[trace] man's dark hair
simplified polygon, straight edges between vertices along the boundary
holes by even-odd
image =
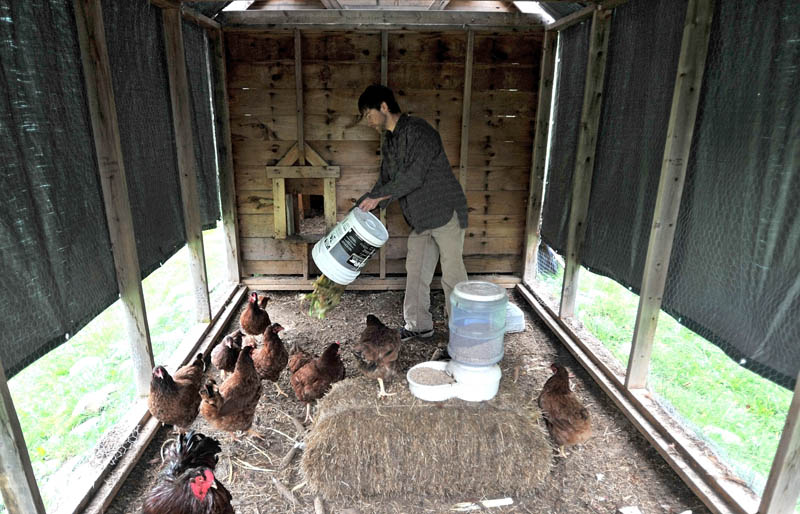
[[[379,110],[382,102],[386,103],[390,113],[396,114],[402,112],[391,89],[385,86],[379,85],[369,85],[359,98],[358,103],[359,112],[362,113],[368,109],[374,109]]]

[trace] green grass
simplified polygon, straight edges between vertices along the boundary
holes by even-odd
[[[130,352],[119,301],[113,304],[69,340],[20,372],[9,381],[9,387],[26,442],[38,484],[48,509],[54,505],[59,492],[60,481],[48,482],[55,472],[66,466],[70,468],[85,460],[102,435],[118,422],[135,399]],[[193,291],[189,270],[188,250],[186,246],[142,282],[154,356],[157,363],[166,361],[181,341],[186,331],[195,324]],[[210,289],[220,283],[224,272],[224,241],[221,227],[203,233]],[[98,391],[108,394],[98,396],[98,410],[75,410],[81,400]]]
[[[758,492],[762,491],[774,457],[792,397],[792,392],[740,366],[707,340],[681,325],[672,317],[661,311],[655,338],[648,383],[648,387],[664,405],[705,441]],[[595,337],[604,344],[623,366],[627,365],[639,297],[614,281],[581,268],[576,312],[578,318]],[[539,286],[558,299],[563,273],[553,276],[542,275],[536,279]]]

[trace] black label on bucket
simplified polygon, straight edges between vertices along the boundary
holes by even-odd
[[[346,263],[358,270],[365,265],[367,260],[375,253],[378,248],[369,244],[364,241],[351,229],[341,239],[338,243],[348,256]]]

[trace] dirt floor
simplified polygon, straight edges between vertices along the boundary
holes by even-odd
[[[643,514],[702,513],[709,512],[577,363],[551,332],[534,314],[522,298],[510,291],[510,299],[525,311],[526,332],[505,335],[505,357],[500,363],[504,380],[517,380],[517,386],[535,400],[544,382],[550,375],[549,365],[553,362],[563,363],[575,374],[573,389],[592,413],[595,436],[582,446],[570,449],[566,460],[553,453],[553,470],[543,484],[523,497],[513,497],[513,505],[487,510],[498,513],[613,513],[620,507],[637,506]],[[272,383],[264,382],[263,393],[253,427],[265,437],[264,441],[246,438],[233,442],[230,435],[213,430],[200,415],[191,428],[220,439],[223,449],[217,469],[217,478],[232,492],[236,512],[240,514],[315,513],[314,497],[304,483],[297,456],[285,469],[279,469],[280,462],[293,446],[292,440],[302,438],[290,416],[302,420],[305,406],[294,398],[287,370],[278,382],[289,398],[278,395]],[[302,292],[270,292],[269,312],[272,319],[285,327],[282,337],[288,348],[297,341],[305,350],[318,354],[330,341],[339,340],[345,345],[358,339],[367,313],[375,314],[389,326],[400,327],[402,322],[402,292],[348,292],[343,295],[342,303],[323,320],[309,318],[302,307]],[[159,449],[173,436],[169,426],[161,429],[144,456],[126,481],[108,511],[114,514],[139,512],[146,492],[156,480],[160,467]],[[448,512],[455,503],[477,498],[429,498],[419,503],[401,499],[377,501],[367,498],[355,503],[325,502],[325,513],[429,513]],[[449,333],[443,317],[443,293],[433,293],[432,304],[436,333],[432,339],[404,342],[401,358],[402,375],[414,364],[430,359],[436,349],[446,347]],[[342,353],[349,377],[359,375],[353,356],[345,349]],[[294,491],[296,503],[292,504],[277,491],[273,478]],[[237,315],[225,332],[229,333],[239,326]],[[392,383],[389,389],[407,387],[405,380]],[[218,371],[209,366],[208,375],[216,377]]]

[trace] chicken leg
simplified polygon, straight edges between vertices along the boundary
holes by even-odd
[[[378,394],[378,398],[392,396],[396,394],[397,393],[387,393],[385,389],[383,379],[381,378],[377,378],[379,385],[380,390],[379,390]]]
[[[306,416],[303,422],[304,424],[308,422],[310,420],[313,424],[314,420],[311,414],[311,405],[309,401],[307,404],[306,402]]]
[[[275,387],[278,395],[282,395],[288,398],[288,394],[283,391],[280,387],[277,382],[274,382]]]

